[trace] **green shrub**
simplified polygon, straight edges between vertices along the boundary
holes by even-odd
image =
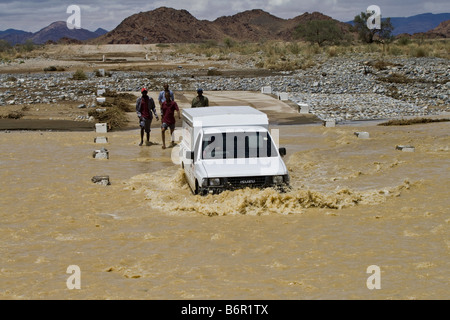
[[[397,40],[398,44],[403,46],[408,45],[412,42],[411,41],[408,37],[403,37]]]
[[[11,44],[5,40],[0,40],[0,52],[6,52],[11,50],[12,48]]]
[[[80,70],[75,70],[77,71],[73,74],[72,79],[75,80],[85,80],[87,79],[87,75],[83,72],[85,71],[78,69]]]

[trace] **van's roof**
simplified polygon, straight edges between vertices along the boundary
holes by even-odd
[[[214,126],[239,126],[243,125],[248,126],[268,126],[268,118],[266,114],[256,109],[249,106],[218,106],[216,107],[208,107],[184,109],[182,111],[184,120],[188,121],[191,125],[199,123],[199,126],[205,127]]]

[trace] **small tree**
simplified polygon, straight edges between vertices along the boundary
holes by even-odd
[[[343,39],[343,34],[337,25],[336,21],[332,20],[311,20],[304,25],[302,24],[297,27],[295,31],[294,36],[298,38],[303,38],[313,44],[316,43],[321,46],[327,42],[330,42],[336,44]]]
[[[390,18],[385,19],[381,21],[381,29],[372,29],[372,30],[367,27],[367,21],[370,17],[372,13],[367,13],[361,12],[360,15],[355,16],[354,21],[354,26],[359,35],[359,39],[365,43],[382,42],[388,42],[393,39],[392,32],[394,28],[391,23]],[[378,40],[376,36],[378,36]]]
[[[6,52],[11,50],[12,48],[11,44],[5,40],[0,40],[0,52]]]
[[[32,40],[31,39],[27,39],[24,44],[23,47],[23,48],[26,52],[30,52],[34,50],[35,46]]]
[[[235,42],[230,38],[228,38],[228,37],[224,39],[224,43],[227,48],[231,48],[235,46]]]

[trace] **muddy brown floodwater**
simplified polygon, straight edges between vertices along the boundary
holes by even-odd
[[[193,196],[184,180],[182,170],[171,161],[171,149],[162,150],[160,135],[153,132],[153,146],[138,147],[138,130],[107,133],[110,160],[93,159],[92,153],[103,146],[94,143],[96,132],[35,132],[17,131],[0,133],[0,299],[276,299],[291,300],[314,299],[447,299],[449,295],[449,166],[449,123],[435,123],[415,126],[387,127],[360,124],[328,128],[318,125],[279,126],[281,143],[288,151],[285,161],[290,170],[292,190],[283,194],[272,190],[242,190],[203,197]],[[81,269],[81,290],[69,290],[66,283],[70,275],[66,271],[73,264]],[[366,283],[371,274],[366,271],[372,264],[380,268],[380,289],[369,290]],[[110,175],[111,186],[95,185],[90,179],[97,175]],[[396,150],[396,145],[414,145],[415,153]],[[358,139],[354,134],[357,130],[370,132],[370,139]]]

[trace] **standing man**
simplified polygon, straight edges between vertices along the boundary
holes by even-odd
[[[175,129],[175,125],[176,121],[174,115],[175,111],[177,111],[178,119],[181,119],[179,108],[176,102],[171,100],[170,92],[166,91],[165,94],[165,102],[162,103],[161,111],[162,110],[161,116],[162,118],[162,141],[163,145],[162,148],[166,150],[165,137],[165,133],[169,127],[170,130],[171,138],[172,139],[171,144],[171,148],[175,145],[173,133]]]
[[[150,133],[151,129],[150,128],[153,117],[152,111],[158,121],[159,119],[156,110],[155,104],[153,98],[148,96],[148,92],[146,88],[142,88],[141,92],[142,96],[137,99],[136,104],[136,110],[139,120],[141,131],[141,140],[139,146],[143,146],[144,134],[144,130],[147,135],[147,145],[151,144],[150,143]]]
[[[158,97],[158,99],[160,107],[161,107],[164,102],[166,101],[165,94],[167,92],[169,92],[170,93],[171,101],[175,101],[173,91],[169,89],[169,85],[167,83],[163,85],[164,90],[162,91],[161,91]]]
[[[192,108],[203,107],[208,107],[209,105],[209,101],[207,97],[203,96],[203,89],[199,88],[197,91],[197,97],[195,97],[192,101],[191,106]]]

